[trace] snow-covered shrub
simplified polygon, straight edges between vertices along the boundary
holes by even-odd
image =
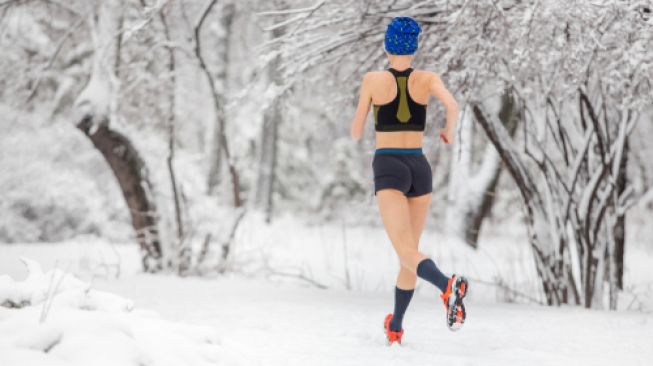
[[[214,365],[221,362],[219,341],[214,329],[166,321],[153,312],[135,309],[132,301],[113,294],[96,290],[86,283],[58,269],[52,270],[44,273],[36,262],[26,259],[22,259],[30,271],[25,281],[15,281],[7,276],[0,276],[0,364],[4,366],[49,365],[109,365],[113,366],[130,365]]]

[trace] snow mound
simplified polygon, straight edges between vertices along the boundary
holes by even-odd
[[[25,281],[15,281],[7,275],[0,276],[0,365],[6,366],[53,365],[97,365],[128,366],[191,365],[214,365],[220,362],[220,343],[214,328],[167,321],[153,312],[134,309],[134,302],[114,294],[93,289],[91,285],[59,269],[43,272],[38,262],[24,258],[20,258],[30,271]]]

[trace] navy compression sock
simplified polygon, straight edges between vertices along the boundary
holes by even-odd
[[[416,273],[417,271],[417,276],[431,283],[440,289],[443,293],[446,292],[446,287],[447,287],[449,278],[444,275],[437,267],[435,263],[430,258],[426,258],[418,263]]]
[[[395,287],[395,306],[393,315],[389,325],[390,330],[396,332],[400,331],[402,329],[402,325],[403,317],[406,311],[415,290],[413,289],[406,290]]]

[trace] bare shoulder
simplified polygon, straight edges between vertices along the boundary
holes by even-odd
[[[374,71],[369,71],[365,74],[368,74],[373,77],[379,77],[390,73],[384,70],[372,70]]]
[[[430,84],[434,82],[440,82],[441,80],[439,74],[435,72],[424,70],[415,69],[413,72],[419,81],[425,84]]]
[[[365,80],[374,81],[379,80],[387,76],[388,73],[383,71],[369,71],[364,74],[363,78],[364,82]]]
[[[368,71],[363,75],[362,84],[374,88],[375,88],[385,81],[387,81],[392,75],[388,73],[383,71]]]

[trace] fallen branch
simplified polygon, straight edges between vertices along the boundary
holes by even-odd
[[[299,279],[304,281],[318,288],[323,289],[327,289],[329,288],[325,285],[320,283],[306,276],[302,273],[289,273],[272,270],[271,271],[268,275],[269,277],[277,275],[278,276],[287,277],[291,277]]]

